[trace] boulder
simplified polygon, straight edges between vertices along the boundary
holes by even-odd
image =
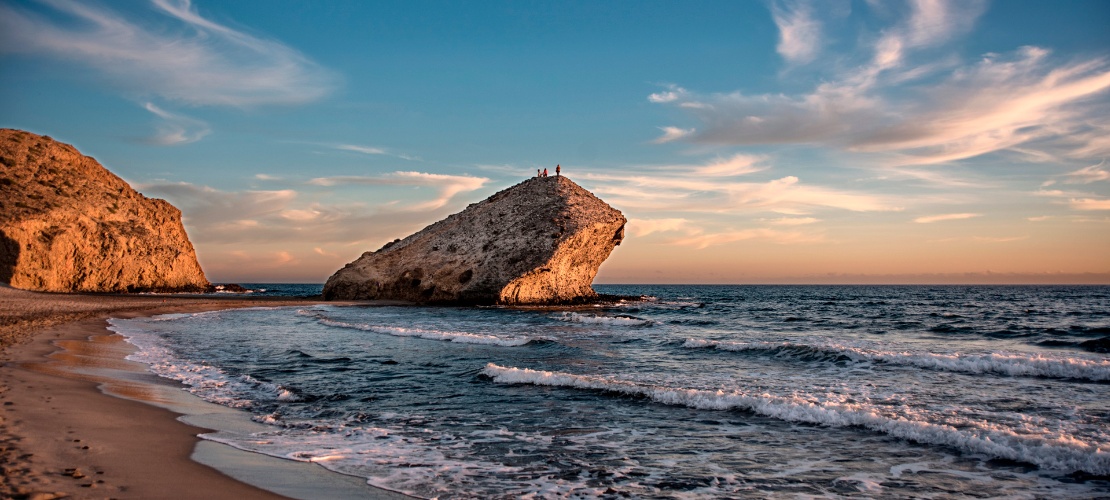
[[[600,266],[624,237],[625,216],[566,177],[535,177],[504,190],[406,238],[391,242],[375,252],[367,252],[328,278],[323,291],[325,299],[375,300],[382,299],[429,303],[495,304],[562,304],[590,301],[598,296],[591,286]]]
[[[55,292],[75,292],[204,291],[209,285],[197,261],[193,247],[183,228],[180,211],[164,200],[147,198],[91,158],[81,154],[73,146],[54,141],[49,137],[11,129],[0,129],[0,281],[22,289]]]

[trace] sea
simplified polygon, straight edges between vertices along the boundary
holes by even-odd
[[[131,357],[201,398],[248,413],[267,430],[247,433],[223,432],[201,436],[244,450],[316,464],[383,488],[423,498],[993,498],[1110,498],[1110,355],[1104,351],[1110,332],[1110,286],[762,286],[596,285],[600,293],[645,297],[612,304],[571,308],[457,307],[312,305],[220,311],[110,320],[111,328],[138,348]],[[297,296],[319,294],[320,285],[253,285]]]

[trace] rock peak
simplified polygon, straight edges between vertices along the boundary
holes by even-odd
[[[72,146],[47,137],[13,129],[0,129],[0,281],[22,289],[57,292],[202,291],[209,285],[201,269],[182,225],[180,211],[164,200],[147,198],[91,158],[83,155]]]
[[[626,220],[622,214],[565,176],[532,177],[499,192],[408,237],[392,242],[375,252],[368,252],[333,275],[324,286],[325,299],[390,299],[429,303],[557,304],[589,300],[597,296],[591,286],[599,267],[623,238]]]

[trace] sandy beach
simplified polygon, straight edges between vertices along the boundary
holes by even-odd
[[[317,466],[258,456],[201,440],[196,435],[209,431],[212,426],[198,427],[178,420],[182,405],[208,405],[146,372],[143,365],[122,359],[133,348],[106,328],[106,318],[246,307],[310,304],[308,299],[180,296],[133,296],[42,294],[4,287],[0,289],[0,333],[3,348],[0,375],[0,466],[4,472],[0,496],[14,498],[286,498],[229,477],[250,478],[261,470],[278,478],[254,477],[256,484],[286,481],[311,485],[338,483],[337,490],[323,496],[376,496],[362,480],[325,472]],[[196,413],[218,413],[219,409],[203,408]],[[104,376],[114,370],[116,377]]]

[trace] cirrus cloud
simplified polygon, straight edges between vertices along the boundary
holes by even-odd
[[[301,104],[319,99],[335,88],[337,76],[298,51],[282,43],[238,31],[201,16],[189,0],[152,0],[154,11],[162,15],[157,24],[129,19],[110,9],[92,3],[67,0],[39,0],[47,9],[28,9],[0,3],[0,51],[43,54],[90,68],[116,87],[144,96],[153,95],[191,105],[248,106],[275,104]]]

